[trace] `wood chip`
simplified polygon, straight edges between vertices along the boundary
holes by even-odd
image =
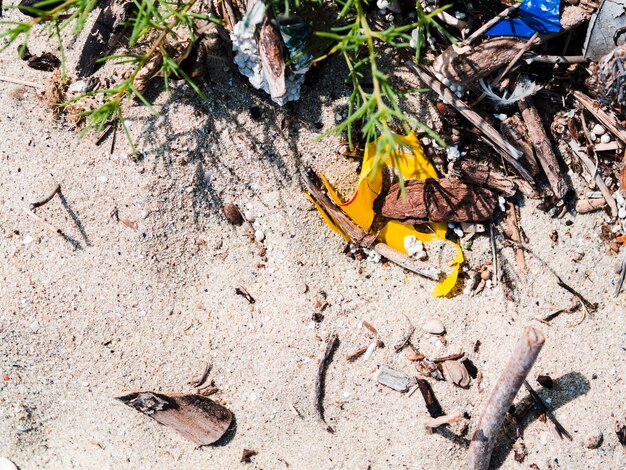
[[[392,389],[401,392],[406,392],[417,383],[417,379],[414,377],[410,377],[383,364],[375,375],[375,380],[379,383]]]

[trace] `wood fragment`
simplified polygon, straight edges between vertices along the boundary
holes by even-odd
[[[511,356],[504,371],[498,380],[481,416],[477,424],[469,449],[469,456],[466,468],[474,470],[487,470],[489,465],[497,434],[512,403],[522,384],[526,378],[545,342],[544,336],[541,331],[531,327],[526,327],[523,334]]]
[[[30,209],[33,210],[46,204],[50,201],[53,197],[61,192],[61,188],[60,184],[57,184],[53,190],[48,196],[41,200],[34,202],[30,204]]]
[[[564,436],[571,441],[572,437],[569,433],[560,423],[549,409],[545,403],[528,382],[527,380],[524,380],[524,385],[530,394],[532,398],[541,411],[545,413],[548,418],[555,426],[556,430],[560,438]]]
[[[355,223],[338,207],[332,202],[326,193],[321,190],[319,186],[314,183],[312,178],[317,178],[315,174],[303,168],[301,171],[302,179],[307,190],[311,196],[319,205],[356,245],[368,248],[373,248],[377,253],[403,268],[428,279],[439,281],[443,275],[441,270],[433,266],[421,261],[413,259],[383,243],[375,240],[375,236],[370,235],[361,228]]]
[[[239,460],[243,463],[251,463],[251,457],[255,456],[258,452],[254,450],[250,449],[245,449],[244,447],[242,454],[241,460]]]
[[[539,163],[536,158],[532,144],[530,141],[526,127],[519,114],[514,114],[503,121],[500,125],[500,129],[503,135],[511,142],[515,142],[522,152],[529,167],[531,173],[534,177],[541,171]]]
[[[465,353],[463,352],[459,352],[461,353],[458,353],[442,357],[431,359],[435,363],[441,363],[447,361],[451,361],[460,359],[464,357]]]
[[[407,67],[417,74],[421,80],[434,91],[444,100],[449,103],[471,123],[486,136],[488,142],[524,179],[530,183],[534,183],[534,180],[529,172],[518,160],[523,154],[509,142],[494,128],[483,118],[469,107],[469,105],[460,99],[447,87],[438,79],[430,74],[426,69],[411,62],[406,62]]]
[[[587,170],[589,174],[593,176],[595,172],[594,180],[598,188],[608,205],[612,217],[617,217],[618,213],[617,203],[614,198],[603,179],[595,170],[595,166],[584,150],[582,149],[574,139],[569,139],[568,144],[574,153],[580,160],[583,165]]]
[[[352,353],[346,356],[346,360],[350,362],[356,359],[364,354],[367,350],[369,346],[370,345],[366,345],[358,348]]]
[[[323,403],[324,393],[325,375],[327,366],[330,361],[333,352],[338,341],[337,335],[333,332],[330,337],[327,344],[324,355],[319,365],[315,386],[315,410],[318,421],[320,421],[328,432],[333,433],[334,429],[326,423],[324,416],[324,410]]]
[[[538,112],[531,97],[527,97],[516,102],[519,107],[531,141],[532,141],[536,156],[543,170],[547,177],[555,196],[561,199],[565,196],[569,189],[558,161],[544,127]]]
[[[575,208],[577,213],[582,214],[593,212],[602,209],[608,205],[605,199],[596,198],[598,199],[581,199],[577,200]]]
[[[251,295],[243,286],[240,286],[235,288],[235,293],[243,297],[251,304],[255,304],[256,301]]]
[[[362,320],[362,325],[367,329],[375,336],[378,334],[378,331],[372,324],[365,320]]]
[[[198,445],[210,445],[219,440],[229,428],[233,418],[232,414],[228,409],[201,395],[195,394],[169,394],[147,391],[132,391],[123,393],[114,397],[127,405],[148,416],[163,425],[173,428],[185,437]]]
[[[567,65],[572,64],[586,63],[590,60],[581,55],[577,56],[549,55],[530,53],[525,56],[524,60],[527,64],[536,63],[542,63],[559,65],[563,64]]]
[[[518,187],[512,179],[486,165],[481,165],[475,162],[461,159],[451,172],[464,181],[468,183],[493,190],[502,194],[507,197],[511,197],[515,195]]]
[[[434,393],[429,383],[425,379],[417,378],[417,384],[424,400],[428,412],[431,418],[435,419],[445,415],[445,414]]]
[[[24,212],[44,228],[50,232],[59,235],[65,239],[65,236],[61,229],[57,228],[41,217],[32,211],[25,208],[23,208]]]
[[[492,281],[492,285],[495,287],[499,283],[500,279],[500,272],[498,260],[497,249],[495,235],[495,228],[493,223],[490,223],[489,226],[490,243],[492,255],[492,264],[494,275]]]

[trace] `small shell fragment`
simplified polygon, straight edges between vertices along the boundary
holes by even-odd
[[[467,370],[463,364],[457,361],[452,360],[443,362],[441,366],[443,371],[443,374],[446,380],[453,383],[458,386],[463,387],[467,387],[470,382],[470,378],[469,374]]]
[[[423,324],[422,327],[425,331],[431,334],[438,335],[442,335],[446,332],[444,325],[440,320],[436,319],[431,319]]]

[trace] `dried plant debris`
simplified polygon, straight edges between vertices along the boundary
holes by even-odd
[[[59,58],[50,52],[45,52],[39,55],[33,55],[25,44],[19,47],[18,52],[22,60],[26,61],[28,66],[34,69],[42,71],[51,72],[57,69],[61,66],[61,62]]]
[[[203,396],[195,394],[167,394],[158,392],[142,391],[124,392],[114,398],[150,417],[160,423],[174,429],[190,440],[199,445],[210,445],[219,440],[229,428],[233,419],[232,413],[226,408]]]
[[[244,463],[251,463],[251,458],[256,455],[257,455],[258,452],[254,450],[250,449],[243,449],[242,453],[241,462]]]

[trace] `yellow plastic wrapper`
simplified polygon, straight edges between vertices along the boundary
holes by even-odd
[[[381,170],[377,172],[374,165],[378,140],[369,144],[365,152],[357,190],[349,201],[343,202],[326,179],[322,178],[330,196],[344,211],[348,216],[362,228],[369,232],[375,217],[373,206],[382,189],[383,177]],[[434,233],[425,233],[418,231],[413,227],[396,221],[389,221],[378,234],[378,240],[401,252],[406,253],[404,246],[404,239],[408,236],[414,236],[425,245],[435,239],[441,240],[454,244],[457,249],[457,253],[450,266],[454,269],[436,287],[433,293],[434,298],[448,295],[456,285],[459,269],[464,259],[460,245],[446,239],[447,223],[430,223]],[[393,158],[387,154],[383,164],[395,167],[405,179],[421,179],[438,178],[435,168],[426,157],[420,144],[415,135],[412,133],[406,136],[395,135],[396,140],[403,144],[393,153]],[[333,220],[316,204],[318,210],[324,219],[331,228],[348,240],[350,239]]]

